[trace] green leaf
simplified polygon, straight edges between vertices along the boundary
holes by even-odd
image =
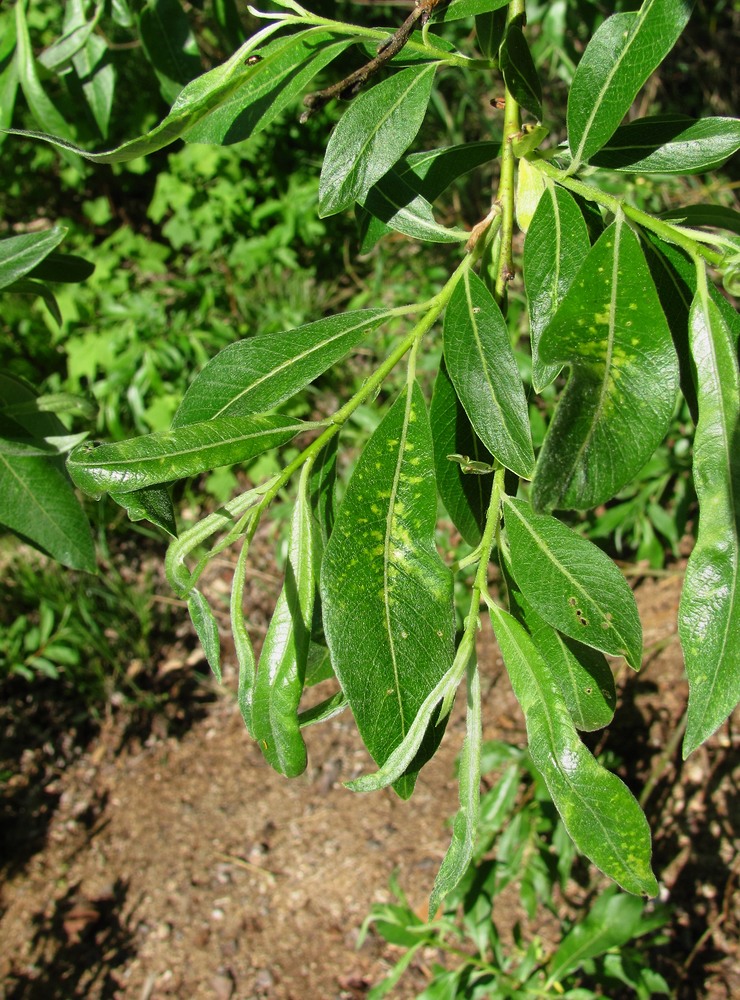
[[[732,118],[711,117],[695,120],[681,116],[670,115],[643,118],[619,127],[604,147],[590,159],[591,165],[619,171],[647,174],[658,173],[686,175],[712,170],[719,167],[740,148],[740,119]]]
[[[458,228],[449,228],[442,225],[435,220],[430,203],[420,195],[395,172],[391,171],[375,184],[359,202],[383,227],[385,231],[394,230],[417,240],[438,243],[465,242],[469,237],[469,232]],[[381,236],[374,226],[373,243]]]
[[[161,528],[173,537],[177,537],[177,529],[172,499],[168,488],[163,486],[153,486],[126,493],[114,492],[110,493],[111,498],[126,510],[131,521],[147,520]]]
[[[292,330],[248,338],[231,344],[211,359],[189,387],[173,419],[174,428],[215,418],[232,417],[266,412],[304,388],[343,357],[363,338],[382,323],[388,314],[381,310],[359,310],[331,316]]]
[[[137,19],[140,39],[145,52],[159,80],[161,93],[166,101],[173,101],[184,86],[199,74],[201,68],[199,52],[191,30],[189,20],[179,0],[147,0]]]
[[[217,680],[221,683],[220,650],[220,641],[217,622],[213,613],[204,596],[197,589],[193,589],[188,596],[187,603],[190,616],[197,635],[205,653],[207,661]]]
[[[74,67],[78,78],[81,82],[83,93],[103,139],[107,138],[111,112],[113,103],[116,73],[113,63],[106,60],[108,47],[104,40],[97,35],[93,35],[87,41],[84,47],[74,58]]]
[[[84,281],[95,272],[95,264],[79,256],[72,254],[51,252],[28,272],[29,277],[38,280],[65,283],[78,283]],[[3,240],[0,244],[0,253],[2,250]]]
[[[579,851],[587,856],[599,869],[629,892],[639,895],[657,896],[658,886],[650,866],[651,847],[649,826],[636,800],[619,778],[600,766],[580,740],[554,677],[529,636],[515,619],[491,602],[489,606],[494,631],[517,698],[525,714],[530,756],[545,782],[566,829]]]
[[[478,437],[497,460],[523,478],[531,478],[534,462],[534,457],[526,399],[504,319],[492,296],[479,277],[467,270],[453,293],[446,311],[444,326],[444,355],[450,378]]]
[[[335,673],[348,699],[363,740],[376,762],[381,766],[402,741],[428,694],[449,670],[454,655],[454,622],[452,598],[452,575],[437,554],[434,542],[437,507],[431,435],[422,393],[416,385],[411,392],[405,391],[390,409],[363,452],[351,479],[324,556],[321,575],[321,592],[325,631]],[[417,775],[411,771],[394,786],[402,797],[410,796]],[[430,739],[436,745],[441,737],[439,726]],[[422,745],[424,760],[434,748]]]
[[[224,63],[194,79],[180,91],[169,113],[155,128],[108,151],[92,154],[63,138],[64,130],[57,130],[57,135],[25,130],[9,130],[14,134],[23,135],[48,142],[64,150],[69,150],[93,162],[102,163],[126,162],[152,153],[170,144],[190,130],[207,115],[226,101],[241,88],[245,103],[249,102],[250,84],[256,79],[256,86],[261,87],[264,81],[258,73],[261,63],[251,63],[248,56],[254,45],[254,39],[250,39]],[[270,26],[270,30],[277,30],[276,26]]]
[[[540,338],[557,311],[590,249],[588,231],[582,214],[572,196],[561,187],[548,185],[539,202],[525,239],[523,257],[523,273],[529,311],[532,361],[532,385],[536,392],[540,392],[558,375],[561,364],[547,364],[540,358],[539,347]]]
[[[93,496],[99,496],[106,492],[125,493],[199,474],[214,468],[246,461],[268,450],[280,446],[311,425],[277,415],[273,416],[225,417],[188,425],[169,432],[156,433],[111,444],[83,443],[68,456],[67,468],[75,483],[84,491]]]
[[[306,770],[306,749],[300,730],[298,709],[303,689],[309,648],[316,580],[315,568],[318,561],[318,548],[307,490],[310,468],[304,465],[292,518],[284,583],[266,634],[258,666],[252,704],[252,732],[269,764],[286,777],[294,777]]]
[[[639,670],[642,656],[642,631],[634,595],[616,565],[603,551],[552,516],[535,514],[525,501],[506,497],[504,504],[505,525],[511,551],[512,572],[522,593],[546,622],[566,635],[606,653],[624,656],[632,669]]]
[[[740,235],[740,212],[725,206],[715,205],[699,204],[671,210],[661,214],[660,218],[673,221],[693,227],[705,226],[724,229],[734,233]]]
[[[571,365],[570,378],[548,430],[539,456],[533,484],[533,503],[536,509],[568,508],[585,509],[607,501],[642,468],[667,431],[674,409],[678,386],[678,365],[665,315],[637,239],[621,216],[602,235],[590,251],[557,312],[541,336],[539,350],[542,361]]]
[[[505,34],[506,26],[506,11],[503,6],[495,11],[488,11],[475,16],[476,37],[481,53],[487,58],[497,58],[500,46]]]
[[[313,29],[300,34],[273,40],[259,49],[259,61],[255,63],[248,85],[238,91],[189,130],[185,136],[186,142],[228,145],[238,142],[263,130],[299,96],[314,77],[340,54],[352,41],[347,38],[337,40],[336,35],[324,29]]]
[[[443,4],[433,12],[431,20],[437,22],[446,22],[464,19],[500,9],[508,5],[509,0],[452,0],[447,4]]]
[[[335,499],[336,470],[339,435],[335,435],[320,451],[311,469],[310,492],[312,508],[320,531],[323,545],[325,546],[332,532],[335,518]]]
[[[679,611],[679,630],[689,682],[688,722],[683,748],[685,758],[715,731],[740,700],[740,383],[736,346],[730,331],[714,301],[700,287],[690,309],[690,340],[697,376],[699,416],[694,443],[694,478],[699,504],[699,529],[696,544],[688,562]]]
[[[396,73],[355,99],[336,127],[328,143],[319,185],[319,211],[322,218],[338,213],[366,195],[369,190],[397,161],[414,139],[423,121],[431,93],[436,63],[419,67],[411,67]]]
[[[548,964],[548,978],[545,990],[552,984],[562,982],[565,977],[582,968],[585,962],[601,955],[612,949],[621,948],[640,933],[644,903],[635,897],[607,891],[599,897],[586,915],[565,935],[557,951]]]
[[[88,20],[86,16],[86,4],[76,0],[72,0],[65,5],[65,14],[62,35],[58,38],[39,55],[38,62],[48,70],[57,72],[70,68],[71,61],[83,48],[95,29],[103,9],[103,3],[97,4],[92,17]]]
[[[41,127],[55,133],[64,139],[71,139],[75,133],[45,92],[40,81],[29,35],[25,14],[25,0],[18,0],[15,7],[17,43],[16,63],[20,85],[32,114]],[[78,157],[66,147],[63,156],[69,164],[79,170],[80,164]]]
[[[460,807],[453,821],[452,840],[436,877],[429,903],[429,920],[433,919],[442,900],[458,886],[473,857],[478,829],[480,804],[481,754],[482,734],[480,676],[473,656],[468,669],[466,735],[459,763],[459,797]]]
[[[510,587],[511,610],[528,631],[535,645],[552,671],[576,727],[580,731],[592,732],[600,729],[611,723],[616,705],[616,693],[614,680],[610,667],[603,654],[557,631],[542,618],[518,590]]]
[[[519,24],[509,24],[500,52],[500,66],[507,90],[521,107],[527,110],[539,121],[542,117],[542,90],[540,80],[526,40]]]
[[[364,209],[358,209],[363,254],[369,252],[382,237],[394,229],[404,232],[413,224],[429,226],[430,219],[435,227],[441,228],[443,233],[452,234],[461,231],[439,227],[432,214],[431,205],[456,178],[496,158],[500,151],[500,142],[474,142],[415,153],[403,158],[372,187],[363,201]],[[395,202],[403,205],[404,211],[399,211],[398,216],[389,214]],[[436,242],[435,230],[428,230],[421,238]],[[443,241],[440,236],[440,242],[450,241],[446,236]]]
[[[41,457],[15,457],[0,452],[0,522],[67,567],[92,573],[96,571],[94,549],[89,525],[60,462]]]
[[[0,240],[0,289],[6,287],[34,270],[64,239],[67,229],[56,225],[51,229],[7,238]]]
[[[430,419],[434,444],[434,458],[439,495],[455,526],[467,543],[474,547],[480,543],[490,501],[493,477],[465,474],[460,464],[447,458],[451,454],[467,455],[471,460],[490,464],[494,459],[475,434],[465,411],[456,394],[443,360],[435,382],[430,411]]]
[[[6,138],[5,132],[11,124],[15,106],[18,84],[18,71],[16,53],[16,24],[14,11],[10,11],[0,15],[0,146]]]
[[[568,97],[567,116],[568,139],[575,169],[605,145],[629,110],[640,88],[669,52],[682,32],[690,16],[693,0],[644,0],[639,12],[615,14],[602,23],[589,42],[576,70]]]

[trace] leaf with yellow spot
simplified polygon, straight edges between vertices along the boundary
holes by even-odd
[[[415,384],[412,392],[404,391],[370,439],[357,465],[336,518],[321,568],[321,592],[324,628],[334,670],[347,697],[361,735],[373,759],[381,766],[405,737],[425,699],[448,670],[454,657],[453,577],[436,551],[434,540],[437,508],[432,438],[424,398]],[[432,755],[441,738],[443,726],[432,727],[408,771],[393,786],[404,799],[411,795],[419,767]]]
[[[638,240],[621,216],[604,232],[589,253],[558,310],[539,340],[539,356],[545,362],[571,365],[570,377],[546,436],[535,470],[532,499],[536,509],[587,509],[607,501],[638,473],[665,435],[672,416],[678,389],[678,365],[669,327]]]
[[[579,851],[585,855],[602,871],[629,892],[638,895],[657,896],[658,885],[651,869],[651,841],[648,823],[636,799],[619,778],[599,764],[580,740],[565,701],[550,668],[521,624],[492,603],[490,607],[492,625],[516,696],[525,715],[530,756],[543,777],[568,833]]]

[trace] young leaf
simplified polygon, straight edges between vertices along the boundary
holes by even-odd
[[[76,485],[90,495],[99,496],[106,492],[129,492],[195,475],[222,466],[245,461],[285,443],[310,425],[284,417],[276,416],[224,417],[190,425],[172,431],[147,435],[112,444],[98,444],[87,442],[75,448],[68,458],[67,467]]]
[[[473,657],[469,663],[467,699],[466,735],[459,763],[459,794],[460,808],[453,821],[452,840],[436,877],[429,903],[429,920],[433,919],[442,900],[460,883],[473,857],[478,829],[478,822],[480,803],[481,753],[482,732],[481,721],[481,697],[479,673]]]
[[[681,116],[655,116],[636,120],[618,128],[610,140],[590,161],[591,165],[619,171],[640,173],[691,174],[704,172],[718,168],[740,148],[740,119],[733,118],[707,117],[697,121]]]
[[[736,345],[719,310],[701,287],[690,308],[690,340],[697,376],[699,416],[694,445],[694,477],[700,512],[697,542],[688,562],[679,611],[679,630],[690,688],[687,727],[683,749],[685,758],[715,731],[740,700],[740,389]]]
[[[678,365],[665,315],[637,239],[621,217],[595,243],[553,319],[540,337],[539,350],[543,362],[571,363],[571,375],[545,437],[533,483],[533,503],[536,509],[568,508],[585,509],[607,501],[641,469],[663,437],[672,417],[678,386]]]
[[[627,113],[637,93],[648,77],[659,65],[678,39],[690,16],[692,0],[644,0],[640,11],[615,14],[602,23],[589,42],[576,70],[568,97],[567,114],[568,139],[575,169],[605,145]]]
[[[319,211],[322,218],[337,213],[364,197],[369,190],[397,161],[414,139],[423,122],[437,65],[433,63],[422,67],[411,67],[395,74],[355,99],[336,127],[328,143],[320,180],[319,195]]]
[[[362,310],[335,315],[286,332],[252,337],[231,344],[211,359],[189,387],[173,419],[174,428],[215,418],[240,416],[255,413],[263,413],[298,392],[338,361],[365,336],[377,327],[387,315],[382,310]]]
[[[247,85],[240,89],[186,132],[185,142],[227,145],[241,141],[263,130],[273,121],[302,93],[313,78],[332,61],[351,43],[350,39],[336,39],[336,35],[324,29],[315,28],[296,35],[272,40],[259,49],[260,61],[255,63]]]
[[[543,174],[532,165],[527,158],[523,157],[518,161],[516,182],[515,207],[517,226],[525,235],[530,227],[540,201],[547,187],[547,182]]]
[[[435,382],[430,411],[430,419],[434,444],[434,456],[438,491],[443,503],[455,526],[467,543],[474,547],[481,541],[492,490],[492,477],[464,473],[460,464],[447,458],[452,454],[461,454],[475,461],[490,464],[494,461],[492,456],[476,436],[442,361]]]
[[[590,249],[589,236],[583,216],[571,195],[561,187],[548,185],[540,200],[526,235],[523,256],[523,274],[529,310],[532,363],[532,385],[536,392],[541,392],[559,373],[561,364],[544,364],[539,353],[540,338],[557,311]]]
[[[550,670],[522,626],[509,615],[491,602],[490,610],[493,627],[516,696],[525,714],[530,756],[542,775],[567,831],[580,852],[584,854],[603,872],[629,892],[639,895],[655,896],[659,889],[650,865],[651,852],[650,831],[645,817],[636,800],[619,778],[599,765],[581,741]]]
[[[217,680],[221,683],[220,650],[220,641],[217,622],[213,613],[204,596],[197,589],[193,589],[190,593],[187,600],[188,610],[196,633],[205,653],[207,661]]]
[[[18,85],[18,71],[16,55],[17,48],[16,41],[16,27],[15,14],[12,10],[0,14],[0,147],[6,138],[6,131],[10,126],[14,111]]]
[[[298,707],[303,689],[309,646],[316,580],[314,569],[318,558],[317,546],[307,489],[310,468],[304,466],[292,518],[284,584],[266,634],[258,666],[252,702],[252,732],[268,762],[280,773],[293,778],[305,770],[307,758],[298,718]]]
[[[518,24],[510,24],[501,47],[500,66],[507,90],[521,107],[528,111],[539,121],[542,117],[542,89],[537,71],[524,35]]]
[[[557,631],[544,620],[518,590],[509,588],[511,611],[524,626],[555,677],[574,724],[579,731],[592,732],[607,726],[613,718],[616,704],[616,693],[614,680],[610,667],[603,654]]]
[[[239,667],[237,699],[242,717],[248,732],[253,737],[252,706],[256,674],[256,666],[253,648],[244,617],[244,592],[246,565],[249,548],[246,538],[239,553],[233,577],[230,604],[231,627]]]
[[[522,382],[513,353],[506,324],[494,299],[480,278],[467,270],[453,293],[446,311],[444,326],[444,357],[451,380],[478,437],[499,462],[523,478],[531,478],[534,460],[527,405]]]
[[[642,656],[642,631],[634,595],[617,567],[603,551],[552,516],[535,514],[528,503],[506,496],[504,504],[505,525],[511,551],[512,572],[522,593],[546,622],[566,635],[606,653],[624,656],[632,669],[639,670]]]
[[[366,747],[381,766],[403,739],[428,694],[449,670],[454,655],[454,623],[452,599],[452,575],[437,554],[434,542],[437,507],[431,434],[422,393],[416,384],[396,401],[366,446],[350,482],[324,556],[321,574],[321,592],[325,631],[334,670],[347,697]],[[409,772],[394,786],[403,798],[411,795],[416,775]]]
[[[107,138],[115,86],[115,69],[113,63],[106,61],[108,46],[104,40],[97,35],[92,35],[74,58],[75,72],[81,83],[83,93],[103,139]]]
[[[312,509],[318,525],[323,545],[327,543],[333,529],[335,514],[335,496],[336,470],[339,435],[335,435],[322,449],[314,462],[312,467],[309,488]]]
[[[503,7],[498,10],[485,12],[475,16],[476,36],[480,50],[485,57],[497,59],[500,46],[505,34],[506,24],[506,11]]]

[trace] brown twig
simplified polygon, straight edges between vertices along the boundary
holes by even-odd
[[[347,99],[354,97],[361,87],[387,63],[403,49],[418,23],[423,27],[428,21],[433,11],[448,0],[417,0],[415,8],[392,36],[381,43],[376,56],[341,80],[322,90],[310,93],[304,99],[305,110],[300,117],[300,122],[305,123],[311,115],[319,110],[334,98]]]

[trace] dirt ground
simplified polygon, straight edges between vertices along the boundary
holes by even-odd
[[[387,971],[399,953],[372,935],[357,951],[358,930],[374,901],[389,900],[388,881],[393,871],[421,914],[448,842],[447,820],[457,808],[453,766],[465,732],[462,711],[457,708],[439,754],[422,772],[414,797],[406,804],[390,792],[354,795],[341,784],[366,769],[368,760],[347,713],[306,732],[310,765],[303,777],[289,782],[271,771],[244,731],[234,699],[235,671],[227,668],[222,690],[203,675],[204,663],[185,629],[155,667],[169,697],[164,711],[152,715],[123,707],[97,726],[75,717],[71,708],[11,687],[0,710],[0,769],[13,774],[0,790],[0,995],[8,1000],[91,998],[219,1000],[359,1000]],[[663,752],[685,708],[686,691],[675,627],[680,575],[642,581],[637,592],[645,629],[646,663],[640,675],[617,669],[621,700],[614,724],[597,746],[626,754],[622,775],[636,792],[655,775],[647,810],[655,838],[655,867],[666,899],[676,907],[669,940],[655,960],[679,997],[740,998],[737,812],[732,769],[737,769],[738,726],[727,725],[683,765],[678,750]],[[491,636],[483,631],[480,654],[485,700],[484,736],[523,743],[523,725]],[[433,954],[418,960],[391,995],[402,1000],[416,996],[428,982]]]

